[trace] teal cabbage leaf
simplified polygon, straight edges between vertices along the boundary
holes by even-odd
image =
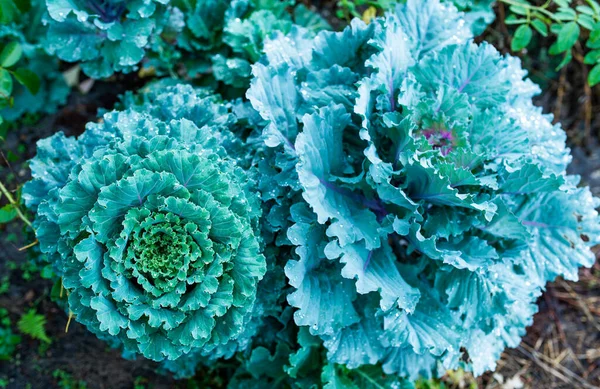
[[[487,27],[489,25],[495,21],[495,14],[492,6],[495,4],[495,0],[451,0],[455,7],[460,11],[464,12],[464,18],[467,24],[468,24],[475,35],[479,35],[483,33]]]
[[[410,0],[368,25],[356,19],[343,32],[321,32],[314,38],[302,27],[293,27],[289,34],[267,41],[264,58],[251,68],[254,76],[247,97],[266,122],[254,137],[263,141],[259,188],[269,188],[261,193],[276,246],[294,248],[283,269],[291,287],[285,298],[294,309],[293,322],[321,341],[326,350],[325,364],[334,364],[322,371],[332,388],[344,382],[335,372],[377,366],[387,375],[413,380],[464,366],[478,375],[493,368],[503,349],[517,346],[538,307],[534,304],[547,282],[559,276],[575,281],[579,266],[591,266],[595,260],[590,248],[600,241],[599,201],[565,171],[570,159],[564,131],[531,102],[539,88],[528,80],[517,58],[500,55],[490,44],[473,44],[471,30],[451,3]]]

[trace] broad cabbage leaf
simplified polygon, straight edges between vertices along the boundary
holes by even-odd
[[[495,19],[495,14],[493,8],[496,1],[494,0],[440,0],[440,2],[454,5],[457,9],[459,11],[463,13],[462,17],[463,23],[465,23],[476,36],[482,34],[485,30]],[[385,4],[388,11],[394,8],[398,3],[407,4],[407,12],[415,12],[419,9],[405,0],[394,0]]]
[[[578,178],[565,174],[570,159],[563,130],[531,103],[539,88],[529,81],[517,58],[500,55],[490,44],[473,44],[471,31],[452,4],[411,0],[368,25],[356,19],[342,33],[321,32],[313,39],[305,29],[294,26],[289,35],[266,42],[266,56],[252,68],[254,76],[247,97],[266,122],[261,134],[264,150],[259,187],[278,188],[261,194],[269,212],[277,212],[276,245],[296,247],[284,270],[291,288],[286,300],[294,309],[293,322],[322,342],[327,351],[326,363],[352,370],[377,365],[387,374],[412,380],[462,366],[478,375],[494,367],[504,348],[517,346],[538,307],[534,304],[547,282],[559,276],[575,281],[579,266],[592,266],[595,258],[589,248],[600,241],[599,203],[586,188],[577,187]],[[336,388],[338,367],[327,367],[323,373]]]

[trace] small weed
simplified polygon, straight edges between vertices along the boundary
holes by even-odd
[[[58,387],[62,389],[87,389],[87,385],[85,381],[81,380],[77,380],[73,378],[71,374],[63,370],[57,369],[51,374],[58,382]]]
[[[135,378],[134,383],[133,389],[150,389],[150,386],[147,386],[149,380],[144,377],[139,376]]]
[[[23,333],[31,337],[31,338],[39,340],[45,343],[50,344],[51,340],[47,335],[45,329],[46,320],[45,316],[37,313],[35,309],[31,309],[25,314],[21,318],[17,324],[18,329]]]
[[[0,279],[0,295],[7,293],[10,287],[10,278],[9,276],[5,276]]]
[[[17,345],[21,343],[21,337],[13,333],[11,327],[11,322],[8,316],[8,313],[6,309],[0,308],[0,360],[10,360],[15,350]]]

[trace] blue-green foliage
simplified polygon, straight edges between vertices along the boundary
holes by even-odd
[[[238,356],[227,365],[236,371],[229,384],[230,388],[267,388],[275,384],[301,389],[346,384],[351,388],[376,388],[402,383],[401,388],[412,388],[408,383],[383,373],[381,367],[373,366],[352,370],[329,363],[321,340],[293,323],[293,309],[285,300],[291,289],[285,277],[284,266],[292,254],[292,245],[278,245],[274,240],[281,228],[276,218],[263,219],[259,238],[257,220],[263,208],[268,209],[272,204],[266,203],[261,207],[253,179],[258,165],[273,151],[252,134],[263,122],[247,103],[235,102],[230,110],[204,90],[176,84],[166,80],[142,89],[138,95],[128,94],[123,101],[123,112],[114,111],[104,114],[102,124],[89,124],[84,134],[77,140],[59,134],[38,143],[38,156],[31,163],[34,179],[24,187],[24,199],[37,216],[34,224],[41,248],[53,265],[68,295],[67,309],[76,320],[113,346],[122,347],[126,358],[138,354],[161,361],[161,368],[183,378],[193,375],[198,363],[210,363],[216,358]],[[262,243],[262,255],[257,253],[255,242]],[[188,265],[194,265],[195,270],[191,275]],[[175,271],[177,280],[167,277]]]
[[[46,48],[61,59],[70,62],[80,62],[84,73],[96,78],[108,77],[116,71],[129,72],[135,69],[144,56],[151,34],[160,33],[168,18],[167,7],[169,0],[138,0],[134,1],[114,0],[46,0],[49,17],[48,21],[49,25]]]
[[[30,10],[21,14],[10,24],[0,26],[0,39],[3,43],[18,42],[23,50],[23,56],[18,65],[31,71],[40,78],[40,89],[33,95],[29,90],[19,83],[14,83],[12,96],[14,100],[11,106],[1,110],[0,114],[5,120],[12,121],[19,119],[24,113],[42,113],[47,114],[55,112],[57,107],[65,103],[70,90],[58,69],[59,61],[48,54],[42,47],[42,40],[46,32],[46,28],[40,21],[45,10],[44,0],[32,1]]]
[[[600,241],[599,201],[564,171],[570,160],[563,130],[530,101],[539,89],[527,79],[516,58],[502,56],[488,44],[474,45],[471,28],[452,5],[411,0],[368,25],[356,20],[342,32],[318,32],[294,24],[246,43],[239,41],[268,18],[257,10],[261,23],[243,28],[246,19],[227,19],[227,13],[243,2],[231,2],[222,19],[196,16],[177,28],[191,51],[214,53],[222,33],[226,43],[224,58],[255,62],[248,100],[225,103],[208,92],[166,80],[123,98],[123,111],[108,112],[77,140],[59,134],[38,143],[38,156],[30,163],[34,179],[24,188],[23,198],[37,215],[35,223],[38,240],[69,293],[68,306],[77,320],[109,343],[158,361],[178,376],[190,376],[199,362],[236,355],[230,388],[409,388],[418,376],[442,375],[445,370],[464,366],[478,374],[493,367],[503,349],[517,345],[537,309],[535,302],[547,281],[559,276],[576,280],[578,266],[590,266],[595,259],[589,248]],[[210,27],[210,23],[226,19],[237,27]],[[195,15],[193,6],[180,17]],[[233,78],[246,81],[246,71]]]
[[[47,42],[48,49],[62,59],[71,62],[81,62],[83,71],[90,76],[96,78],[108,77],[115,72],[127,73],[139,68],[142,61],[145,68],[160,74],[168,74],[192,77],[211,75],[217,80],[236,87],[247,87],[251,70],[250,65],[260,58],[264,39],[277,31],[287,33],[294,22],[316,31],[327,26],[324,21],[301,4],[296,6],[294,0],[171,0],[142,0],[129,2],[118,0],[47,0],[50,27]]]
[[[488,25],[492,23],[495,19],[495,14],[492,8],[496,0],[451,0],[458,10],[464,12],[464,18],[475,35],[478,35],[484,32]]]
[[[59,133],[38,143],[37,156],[30,162],[33,178],[24,188],[23,197],[27,205],[37,214],[34,225],[41,249],[52,263],[68,295],[68,308],[76,320],[110,344],[122,347],[126,355],[137,353],[156,361],[172,361],[185,354],[194,362],[229,356],[246,346],[257,327],[251,323],[258,283],[266,271],[259,228],[261,209],[253,175],[237,158],[245,151],[229,130],[236,121],[217,97],[187,87],[175,87],[168,94],[156,97],[152,107],[142,100],[129,110],[106,112],[101,123],[90,123],[79,139],[68,138]]]
[[[278,33],[287,34],[293,23],[304,26],[313,31],[330,28],[321,17],[307,9],[303,4],[298,4],[293,0],[200,0],[193,2],[176,0],[172,2],[182,13],[184,27],[175,39],[182,52],[182,61],[189,75],[203,75],[212,74],[216,80],[238,88],[247,88],[251,73],[251,65],[257,61],[262,54],[264,41],[272,35]]]
[[[286,300],[295,309],[293,322],[324,343],[328,361],[352,369],[378,364],[388,374],[412,379],[463,366],[478,374],[493,367],[504,348],[517,346],[538,307],[534,304],[546,282],[560,275],[574,281],[579,266],[590,266],[595,260],[589,248],[600,240],[597,202],[586,188],[577,188],[578,179],[564,172],[570,158],[565,143],[565,133],[531,103],[539,88],[526,79],[517,59],[502,56],[488,44],[475,45],[454,7],[433,1],[410,0],[390,14],[367,25],[356,19],[342,33],[322,32],[313,40],[303,28],[293,28],[290,34],[268,43],[265,59],[253,67],[254,78],[247,96],[267,122],[261,137],[268,148],[261,165],[263,198],[279,246],[295,245],[295,255],[285,263],[285,273],[293,290]],[[341,371],[328,368],[329,375]]]

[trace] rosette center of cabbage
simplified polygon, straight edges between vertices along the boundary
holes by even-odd
[[[197,241],[206,241],[205,237],[200,237],[199,228],[195,223],[182,221],[179,217],[171,213],[161,213],[153,212],[133,231],[131,242],[128,248],[128,263],[135,272],[144,277],[155,286],[161,289],[172,289],[168,287],[179,278],[189,276],[190,269],[198,267],[196,263],[202,251]],[[195,234],[198,239],[194,239]]]
[[[125,228],[121,234],[122,241],[127,242],[124,259],[125,275],[131,280],[148,292],[157,297],[176,290],[180,295],[187,289],[186,284],[201,282],[204,278],[207,266],[215,259],[213,243],[209,236],[211,224],[209,212],[198,207],[191,208],[196,217],[186,218],[162,208],[169,202],[185,203],[187,200],[177,199],[168,200],[161,196],[151,196],[145,208],[133,208],[128,211],[123,224]]]
[[[453,132],[443,127],[431,127],[423,131],[423,134],[427,140],[430,145],[435,149],[439,149],[441,153],[445,156],[451,152],[454,145],[455,138]]]

